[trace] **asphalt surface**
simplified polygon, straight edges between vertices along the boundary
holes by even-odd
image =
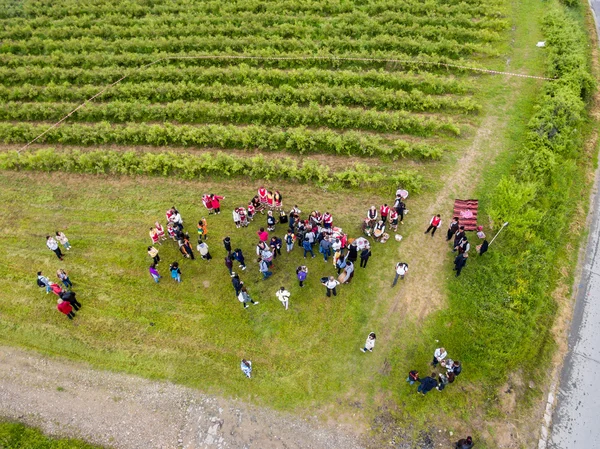
[[[600,384],[598,380],[598,374],[600,367],[600,195],[596,186],[591,213],[591,223],[581,279],[577,289],[576,303],[569,338],[569,351],[562,370],[559,390],[557,395],[558,403],[553,415],[548,448],[553,449],[565,449],[574,448],[593,449],[600,448]],[[597,31],[600,36],[600,0],[592,0],[590,4],[595,14]],[[596,173],[597,184],[600,171]]]

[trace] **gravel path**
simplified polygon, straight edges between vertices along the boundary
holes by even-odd
[[[287,414],[251,406],[240,402],[205,395],[195,390],[169,383],[152,381],[129,375],[94,370],[76,363],[50,358],[18,349],[0,346],[0,416],[17,420],[39,428],[49,435],[76,437],[102,446],[126,449],[178,448],[183,449],[243,448],[295,448],[353,449],[364,448],[356,436],[347,434],[340,428],[328,427]]]

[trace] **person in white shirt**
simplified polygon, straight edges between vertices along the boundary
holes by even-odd
[[[55,253],[59,260],[63,261],[63,255],[56,240],[52,237],[50,236],[46,236],[47,241],[46,244],[49,249]]]
[[[375,345],[376,339],[376,334],[372,331],[367,337],[365,345],[361,350],[364,354],[367,350],[370,352],[372,352]]]
[[[327,294],[326,292],[327,297],[331,297],[332,292],[333,296],[337,296],[336,286],[340,284],[339,283],[333,276],[330,276],[323,284],[326,288],[327,290]]]
[[[408,266],[405,262],[400,262],[396,264],[395,272],[396,271],[394,280],[392,286],[393,287],[395,286],[399,278],[403,279],[404,281],[404,277],[408,270]]]
[[[282,286],[276,293],[277,297],[284,306],[286,311],[287,309],[288,311],[289,299],[291,295],[290,292],[285,289],[286,288]]]
[[[435,367],[436,365],[446,358],[447,354],[446,349],[442,347],[435,349],[434,353],[432,365]]]

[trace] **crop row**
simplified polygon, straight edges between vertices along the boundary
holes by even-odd
[[[389,89],[409,91],[416,89],[427,94],[465,94],[473,91],[473,84],[455,78],[438,76],[431,74],[418,74],[370,70],[362,72],[335,70],[325,70],[316,68],[283,70],[277,69],[268,69],[249,67],[246,63],[237,66],[221,67],[191,67],[172,65],[163,66],[157,65],[146,68],[124,79],[122,83],[158,82],[163,81],[174,82],[192,82],[198,84],[256,85],[263,84],[278,87],[285,85],[297,87],[315,83],[331,86],[356,87],[380,87]],[[68,69],[57,67],[0,67],[0,86],[31,84],[38,85],[67,83],[77,85],[110,83],[124,75],[128,70],[116,66],[112,67],[91,69],[74,68]]]
[[[380,110],[445,111],[455,111],[465,113],[477,113],[481,108],[471,97],[431,96],[416,90],[409,92],[378,88],[335,87],[318,84],[308,84],[297,87],[283,86],[276,88],[267,85],[247,86],[231,86],[218,84],[206,85],[191,83],[171,83],[149,82],[136,84],[119,84],[106,91],[100,98],[104,101],[114,100],[152,103],[169,102],[177,100],[194,101],[198,100],[247,104],[270,102],[287,105],[316,103],[326,105],[358,106]],[[101,86],[80,86],[58,85],[36,86],[26,84],[22,86],[0,86],[0,101],[39,101],[44,102],[67,101],[82,101],[92,96],[101,90]],[[424,131],[415,129],[415,134],[420,134]],[[428,125],[427,129],[436,130]]]
[[[207,176],[221,178],[242,177],[254,179],[278,179],[303,183],[311,183],[324,187],[359,188],[387,188],[393,191],[399,187],[418,193],[422,185],[422,177],[414,171],[406,170],[395,170],[387,172],[373,170],[363,164],[356,164],[342,170],[335,171],[320,161],[307,159],[301,163],[289,157],[274,157],[259,155],[251,157],[239,157],[221,152],[216,152],[197,154],[167,152],[159,153],[146,152],[142,153],[130,151],[125,152],[97,150],[87,152],[77,151],[60,151],[51,148],[21,153],[14,151],[0,153],[0,170],[55,171],[76,173],[122,175],[174,176],[188,180],[201,179]]]
[[[325,49],[341,54],[357,51],[401,51],[413,55],[425,54],[434,55],[444,55],[453,58],[474,54],[497,55],[496,51],[489,44],[469,43],[460,43],[455,40],[440,37],[435,43],[423,37],[397,37],[393,35],[380,35],[368,38],[353,39],[348,37],[329,37],[322,39],[287,39],[280,36],[249,36],[239,39],[216,35],[206,37],[188,36],[177,38],[161,38],[147,39],[141,38],[108,40],[85,37],[60,41],[46,40],[35,38],[23,41],[17,40],[5,40],[0,42],[0,53],[24,55],[44,55],[59,51],[74,53],[104,52],[121,53],[153,53],[158,52],[185,53],[202,49],[207,51],[234,52],[242,52],[250,50],[271,49],[283,52],[301,52],[310,53]]]
[[[189,102],[178,101],[165,104],[148,104],[133,102],[89,103],[70,118],[71,121],[86,122],[108,121],[114,123],[145,122],[171,122],[196,124],[217,123],[250,124],[283,127],[327,127],[337,129],[359,129],[391,133],[413,133],[426,134],[431,132],[431,122],[422,122],[420,117],[400,112],[380,112],[342,107],[321,106],[313,104],[306,107],[292,106],[284,106],[274,103],[263,103],[248,105],[202,102]],[[74,103],[31,103],[9,102],[0,105],[0,120],[13,121],[58,121],[79,105]]]
[[[99,67],[108,67],[137,68],[164,58],[170,58],[162,63],[180,67],[228,67],[243,64],[254,67],[287,69],[310,68],[362,70],[366,69],[385,69],[389,71],[400,71],[409,70],[421,72],[460,73],[474,73],[467,68],[445,67],[440,64],[449,63],[465,66],[474,66],[469,60],[461,59],[456,60],[445,56],[420,54],[416,56],[400,52],[367,51],[353,52],[342,56],[333,54],[326,50],[321,50],[310,56],[301,51],[283,53],[270,49],[254,50],[250,53],[238,53],[232,52],[225,58],[219,51],[203,52],[191,51],[183,55],[161,52],[149,54],[131,53],[117,54],[110,52],[68,53],[61,51],[56,51],[49,55],[28,55],[0,54],[0,67],[17,67],[50,66],[62,68],[80,67],[89,69]],[[400,63],[388,62],[390,58],[406,62]],[[363,60],[353,60],[347,58],[360,58]]]
[[[452,39],[458,42],[493,42],[499,40],[500,36],[497,32],[481,29],[468,29],[438,22],[431,24],[396,22],[378,23],[370,19],[362,23],[342,21],[335,25],[329,23],[313,25],[298,23],[289,23],[268,25],[259,20],[235,24],[228,21],[218,24],[209,23],[197,24],[183,24],[175,26],[169,24],[159,23],[152,26],[137,24],[132,20],[131,26],[121,27],[101,23],[89,28],[64,27],[58,28],[54,27],[35,30],[20,27],[0,32],[0,40],[17,40],[34,39],[60,41],[90,37],[101,38],[108,41],[139,38],[169,38],[195,36],[222,36],[228,38],[255,37],[318,40],[335,37],[348,37],[354,39],[364,39],[379,35],[410,36],[421,36],[433,41],[444,39]]]
[[[169,14],[173,15],[190,14],[206,15],[213,14],[233,14],[246,12],[290,14],[299,13],[326,16],[350,13],[357,9],[371,15],[376,15],[387,11],[402,12],[417,15],[424,15],[435,13],[445,16],[451,16],[457,13],[469,13],[476,17],[503,17],[504,2],[480,0],[467,1],[463,0],[447,1],[443,3],[418,0],[386,0],[370,2],[341,2],[337,0],[325,0],[317,2],[311,2],[295,0],[283,0],[270,2],[249,0],[232,2],[217,0],[192,3],[188,1],[180,2],[165,2],[146,7],[137,1],[122,1],[115,3],[107,2],[82,4],[79,0],[63,1],[59,4],[54,3],[44,6],[32,2],[25,6],[26,17],[44,16],[54,18],[85,16],[103,17],[107,15],[118,15],[133,18],[138,18],[153,15]]]
[[[363,28],[370,27],[376,29],[380,26],[392,24],[406,28],[418,26],[423,27],[437,25],[468,30],[490,30],[499,32],[507,29],[510,23],[505,19],[490,18],[474,21],[472,15],[466,13],[450,16],[433,13],[422,16],[411,15],[404,12],[387,11],[379,15],[375,16],[357,10],[350,13],[327,17],[308,15],[243,12],[234,14],[200,15],[192,13],[184,15],[167,15],[149,16],[134,19],[117,15],[108,15],[102,18],[102,25],[99,26],[98,20],[88,16],[63,18],[58,20],[47,17],[39,17],[31,19],[13,19],[9,21],[0,22],[0,29],[5,29],[0,34],[1,38],[23,39],[32,37],[38,33],[52,36],[55,32],[63,39],[72,33],[84,30],[90,34],[108,38],[115,34],[100,35],[101,31],[112,27],[122,34],[132,30],[136,33],[167,26],[175,33],[186,33],[187,28],[201,25],[217,27],[227,24],[239,26],[245,24],[257,24],[264,27],[301,25],[327,29],[361,25]],[[395,32],[402,31],[401,27]]]
[[[389,141],[378,136],[351,131],[342,134],[329,130],[313,130],[302,127],[285,129],[254,125],[239,127],[231,125],[214,125],[192,126],[188,125],[131,123],[124,125],[112,125],[106,122],[101,122],[93,125],[73,124],[64,124],[49,131],[38,142],[85,146],[112,144],[125,145],[174,146],[204,148],[221,148],[251,151],[255,150],[280,152],[284,151],[301,154],[326,154],[360,156],[384,156],[394,158],[403,157],[437,159],[443,153],[441,148],[425,144],[410,144],[403,140]],[[13,123],[0,122],[0,141],[9,144],[29,142],[48,129],[48,124]]]

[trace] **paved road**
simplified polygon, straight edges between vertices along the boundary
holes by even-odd
[[[600,448],[600,385],[598,373],[600,368],[600,196],[596,190],[592,206],[592,220],[582,275],[578,288],[575,309],[569,337],[569,351],[562,371],[558,396],[558,404],[554,412],[550,439],[547,446],[551,449],[568,449],[572,448],[593,449]],[[600,19],[600,0],[590,2],[597,18]]]

